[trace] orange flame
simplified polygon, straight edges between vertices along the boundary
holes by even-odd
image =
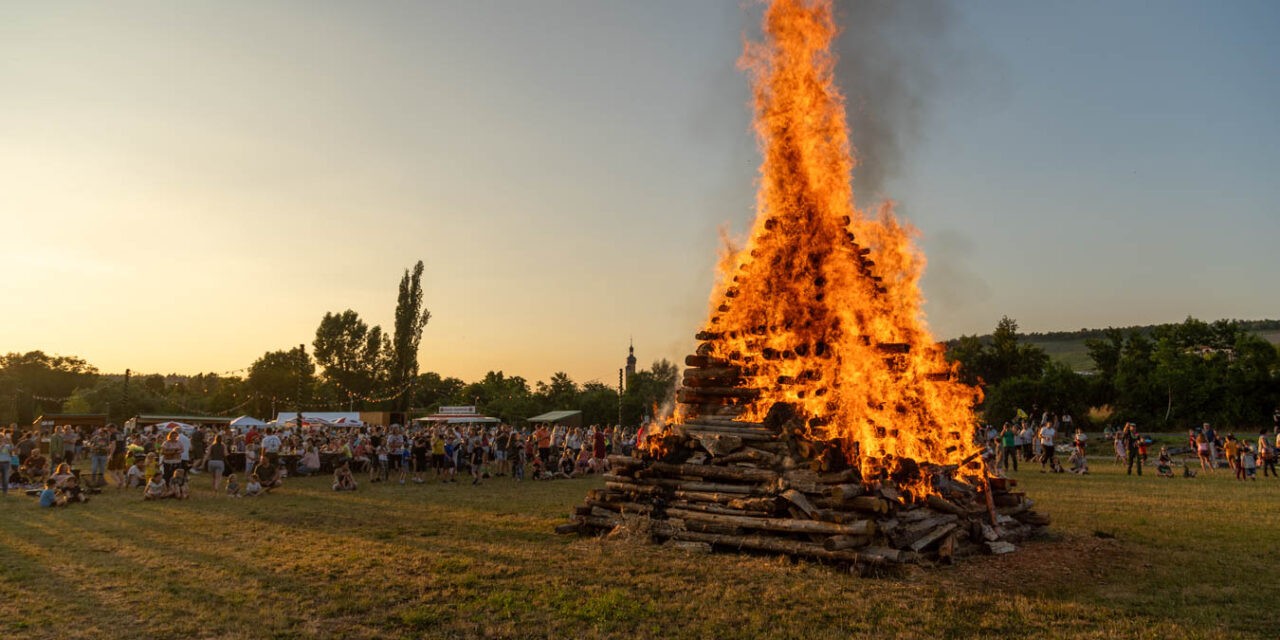
[[[833,81],[834,58],[829,48],[836,31],[829,0],[774,0],[764,15],[765,42],[747,44],[741,64],[750,72],[755,106],[755,126],[763,157],[755,223],[748,244],[722,263],[706,331],[712,333],[711,354],[743,370],[743,386],[760,390],[761,396],[748,407],[743,419],[760,420],[775,402],[791,402],[808,417],[808,438],[858,444],[856,457],[865,472],[893,467],[893,460],[906,457],[921,463],[957,464],[978,450],[970,437],[976,422],[972,407],[978,390],[958,382],[923,321],[919,281],[926,259],[911,242],[916,230],[894,218],[892,203],[881,204],[873,218],[856,208],[850,180],[855,164],[848,137],[843,98]]]

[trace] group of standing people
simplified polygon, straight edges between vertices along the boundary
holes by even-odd
[[[1280,426],[1273,427],[1270,433],[1265,429],[1260,430],[1256,442],[1238,438],[1232,432],[1222,436],[1207,422],[1198,430],[1188,429],[1188,441],[1190,448],[1196,452],[1203,471],[1215,474],[1220,465],[1220,457],[1226,461],[1235,478],[1239,480],[1257,480],[1257,467],[1262,466],[1264,477],[1270,476],[1280,478],[1276,467],[1280,453]]]
[[[1041,462],[1041,472],[1065,472],[1058,459],[1057,444],[1062,438],[1059,434],[1061,429],[1069,429],[1072,423],[1070,416],[1054,417],[1047,416],[1037,427],[1025,419],[1014,422],[1005,422],[998,431],[989,425],[986,430],[986,445],[994,452],[993,459],[997,460],[996,468],[1017,472],[1020,460],[1025,463]],[[1085,450],[1088,438],[1081,428],[1076,428],[1071,438],[1073,448],[1070,458],[1072,465],[1071,471],[1077,473],[1088,473],[1088,465]]]

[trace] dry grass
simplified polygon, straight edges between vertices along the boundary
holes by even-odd
[[[588,480],[516,484],[498,479],[483,485],[365,485],[354,495],[328,492],[323,480],[296,480],[275,496],[237,500],[211,497],[200,478],[192,501],[149,503],[110,491],[87,505],[52,511],[37,509],[32,499],[11,496],[0,502],[0,638],[160,638],[631,637],[694,638],[927,637],[1212,638],[1275,637],[1280,621],[1276,532],[1280,524],[1280,482],[1262,479],[1244,486],[1223,476],[1194,479],[1125,478],[1106,464],[1090,477],[1020,473],[1028,490],[1055,519],[1054,534],[1009,556],[969,559],[954,567],[909,571],[899,576],[866,580],[819,565],[772,557],[703,555],[615,540],[556,537],[549,532],[596,482]]]

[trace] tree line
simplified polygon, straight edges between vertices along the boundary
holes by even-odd
[[[266,352],[249,366],[244,376],[203,373],[194,376],[106,375],[76,356],[52,356],[40,351],[0,355],[0,423],[30,424],[39,415],[50,413],[104,413],[117,423],[139,414],[216,415],[246,414],[270,418],[280,411],[306,410],[405,411],[413,409],[432,410],[441,405],[477,405],[482,412],[513,424],[538,414],[563,409],[583,411],[586,423],[613,424],[637,425],[672,394],[678,369],[666,359],[630,376],[622,395],[616,387],[596,381],[579,384],[563,372],[554,373],[549,381],[533,382],[493,370],[474,383],[420,369],[418,354],[422,333],[432,316],[424,305],[422,284],[423,264],[420,260],[400,280],[392,332],[368,324],[353,310],[326,313],[319,323],[310,351],[303,345]]]
[[[1280,350],[1254,331],[1271,329],[1275,321],[1249,322],[1222,320],[1211,323],[1188,317],[1183,323],[1119,329],[1090,330],[1085,345],[1096,369],[1085,376],[1058,362],[1052,362],[1042,348],[1022,341],[1015,320],[1004,317],[989,336],[964,336],[948,344],[948,358],[956,363],[963,381],[980,386],[984,394],[979,406],[986,421],[997,425],[1024,412],[1034,416],[1041,412],[1068,413],[1079,419],[1093,415],[1111,423],[1136,422],[1147,430],[1180,430],[1206,421],[1230,427],[1258,427],[1270,425],[1280,400]]]

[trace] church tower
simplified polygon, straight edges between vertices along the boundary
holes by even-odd
[[[629,380],[636,372],[636,366],[637,360],[634,354],[634,344],[632,340],[629,349],[629,354],[626,360],[626,379]]]

